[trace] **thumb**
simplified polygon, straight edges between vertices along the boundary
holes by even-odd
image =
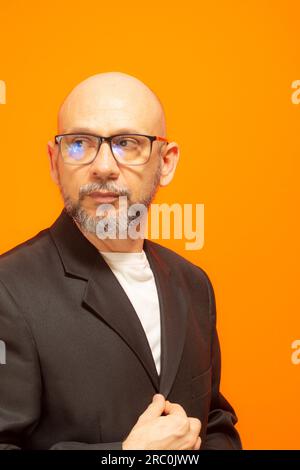
[[[163,395],[161,394],[155,394],[153,397],[152,401],[146,409],[140,416],[139,421],[147,421],[160,416],[164,410],[165,406],[165,399]]]

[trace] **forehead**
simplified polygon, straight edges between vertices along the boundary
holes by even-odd
[[[116,97],[118,96],[99,96],[95,95],[92,100],[90,96],[85,96],[75,97],[71,99],[62,107],[59,118],[59,132],[66,133],[76,129],[86,129],[99,134],[106,135],[117,133],[122,129],[127,129],[138,133],[151,134],[156,133],[160,126],[159,119],[159,111],[154,103],[149,103],[149,100],[138,97],[134,98],[129,96]]]

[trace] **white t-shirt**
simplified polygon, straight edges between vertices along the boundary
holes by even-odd
[[[147,257],[144,251],[138,252],[103,252],[99,250],[101,254],[117,278],[126,293],[134,308],[141,322],[148,340],[151,349],[158,374],[160,374],[160,365],[161,347],[160,340],[161,336],[160,325],[160,316],[159,301],[154,276],[149,264]]]

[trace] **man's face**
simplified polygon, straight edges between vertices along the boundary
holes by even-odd
[[[127,209],[134,204],[143,204],[147,209],[155,195],[159,185],[161,170],[160,148],[162,144],[153,147],[149,161],[145,165],[135,166],[125,166],[116,162],[108,144],[102,144],[96,158],[91,164],[75,166],[66,164],[58,152],[57,169],[58,182],[66,210],[79,224],[85,230],[91,233],[96,233],[96,226],[101,217],[96,215],[96,211],[100,204],[110,203],[114,208],[113,215],[110,210],[107,214],[107,219],[113,217],[117,228],[119,228],[118,221],[122,222],[123,229],[126,222],[132,222],[132,217],[127,217]],[[115,193],[117,197],[97,197],[96,191]],[[127,206],[120,206],[119,196],[126,197]],[[97,133],[88,128],[86,132]],[[109,131],[106,135],[113,135]]]
[[[176,142],[165,143],[154,140],[150,157],[145,164],[134,166],[119,164],[115,159],[107,142],[103,142],[96,157],[89,165],[70,165],[62,159],[58,144],[48,143],[52,177],[60,189],[66,209],[83,230],[95,234],[98,221],[102,218],[97,211],[102,203],[113,204],[113,209],[104,214],[107,218],[111,216],[114,222],[126,223],[133,221],[124,212],[124,205],[121,206],[118,198],[112,200],[95,198],[93,194],[97,191],[114,193],[115,195],[127,197],[127,208],[134,204],[142,204],[148,208],[159,186],[166,186],[173,179],[180,151]],[[58,123],[58,134],[79,133],[88,133],[105,137],[113,135],[134,133],[153,136],[165,136],[165,121],[163,109],[157,98],[150,89],[134,77],[117,72],[94,75],[76,86],[67,97],[60,109]]]
[[[73,218],[80,224],[82,228],[92,233],[96,233],[96,223],[101,219],[95,214],[99,205],[106,202],[114,205],[115,213],[119,217],[119,200],[102,199],[96,198],[91,194],[97,191],[115,192],[118,196],[127,196],[127,206],[138,203],[143,204],[148,208],[154,196],[159,185],[162,165],[161,152],[165,144],[154,140],[150,157],[145,164],[137,166],[126,166],[117,162],[112,154],[108,143],[102,143],[99,151],[94,161],[86,165],[69,165],[64,161],[57,144],[53,152],[56,169],[56,176],[66,209]],[[130,106],[127,99],[100,98],[97,102],[82,98],[79,105],[74,102],[64,110],[60,131],[62,134],[82,132],[105,136],[123,133],[137,133],[149,135],[157,135],[156,123],[149,117],[141,105]]]

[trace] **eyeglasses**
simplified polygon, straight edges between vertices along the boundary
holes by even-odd
[[[136,134],[120,134],[107,137],[89,134],[72,134],[63,134],[55,136],[55,143],[58,144],[63,159],[66,164],[75,165],[81,165],[90,164],[96,157],[103,142],[107,142],[110,146],[112,154],[117,162],[126,165],[142,165],[148,162],[151,155],[153,142],[157,140],[165,143],[169,143],[165,137]]]

